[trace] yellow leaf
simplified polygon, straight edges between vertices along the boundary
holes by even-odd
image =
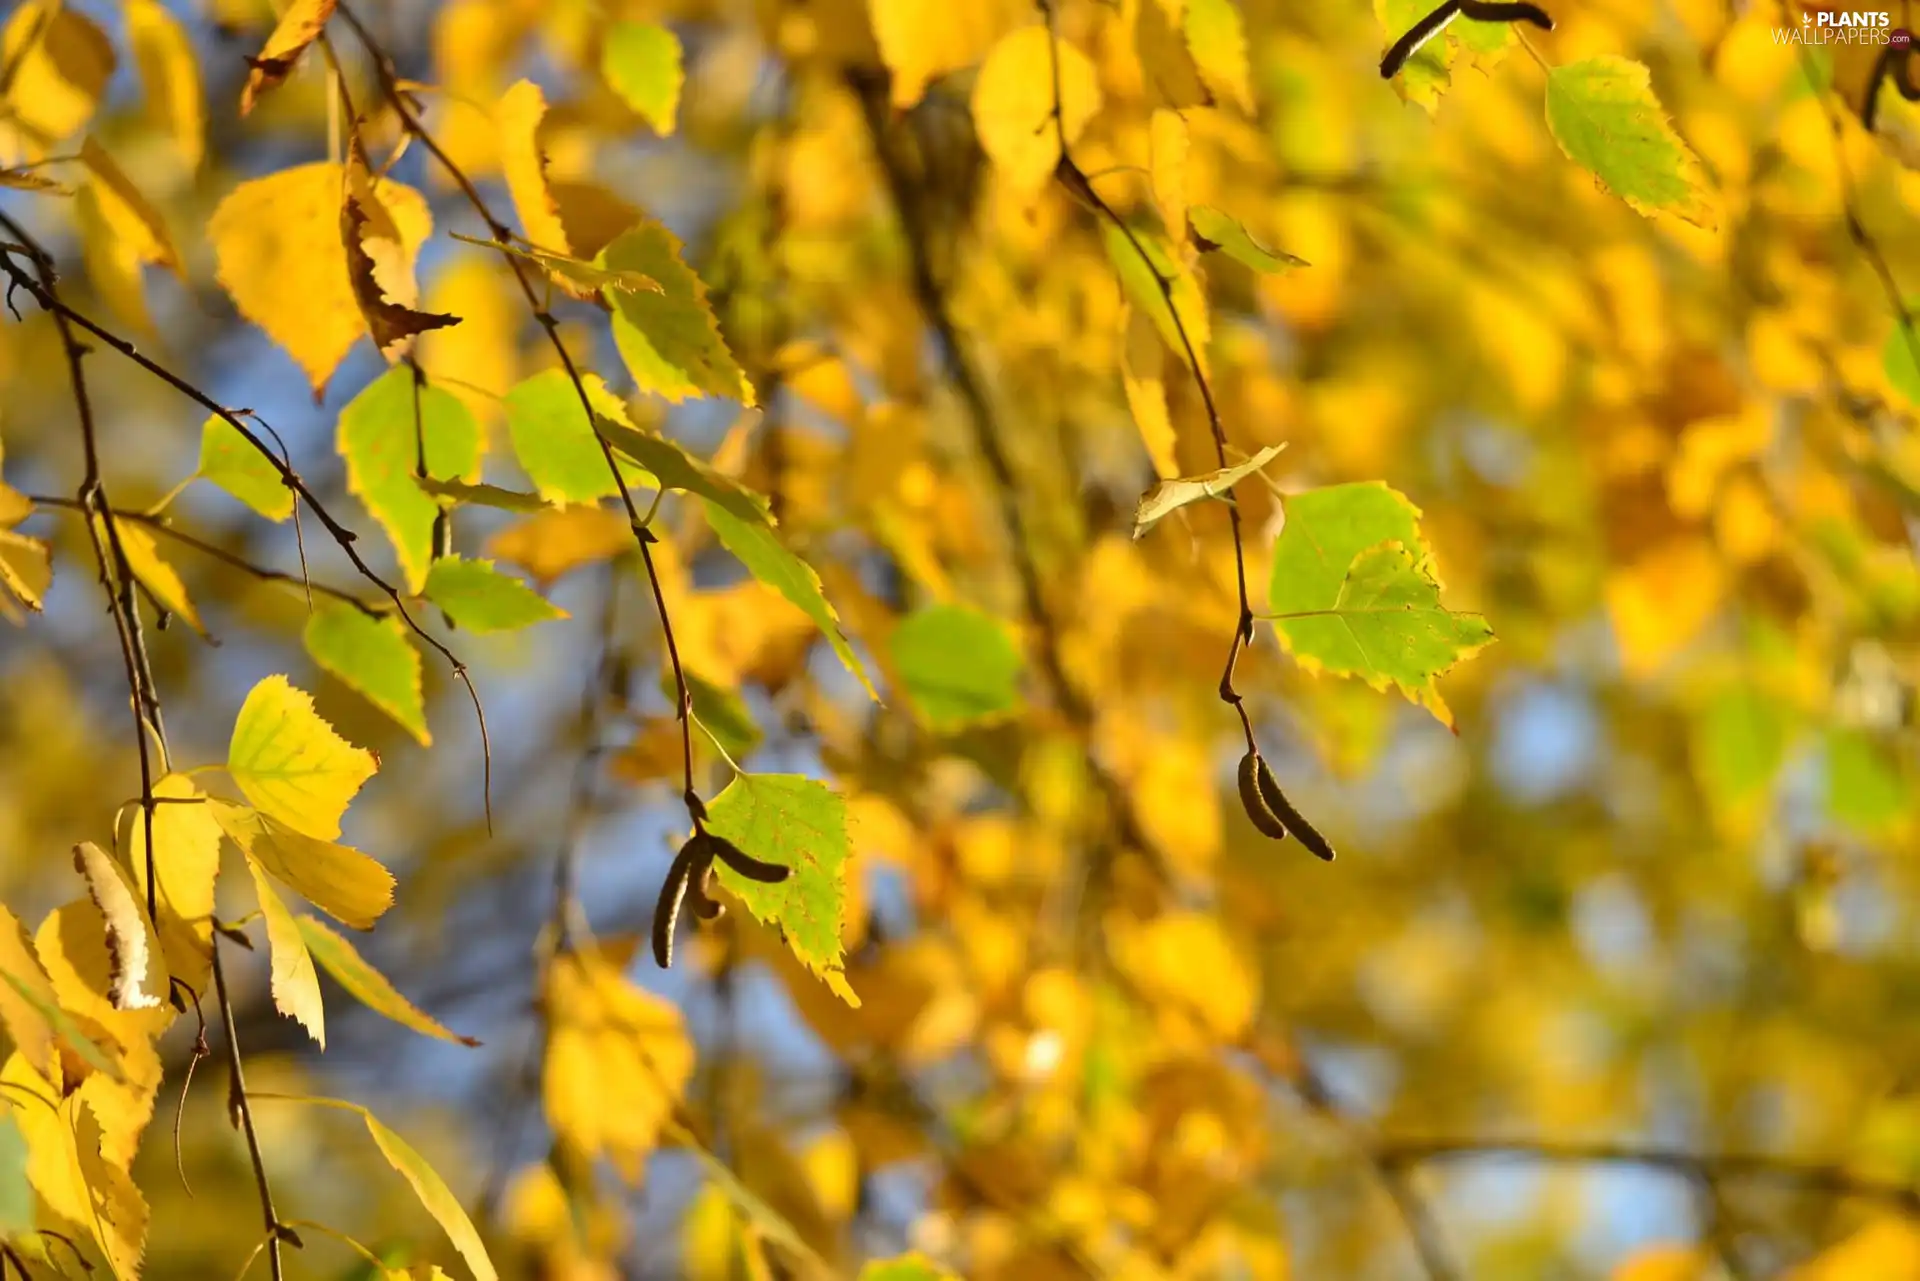
[[[261,862],[249,857],[247,863],[265,925],[271,957],[271,992],[276,1009],[301,1023],[320,1047],[325,1048],[324,1008],[315,967],[294,917],[274,889]]]
[[[18,1051],[38,1074],[50,1078],[56,1075],[55,1031],[47,1013],[50,1007],[57,1007],[57,998],[49,979],[29,943],[24,926],[4,905],[0,905],[0,1020]]]
[[[107,1158],[123,1167],[130,1166],[153,1110],[164,1067],[153,1042],[173,1021],[176,1014],[169,1003],[136,1010],[117,1009],[111,997],[115,962],[102,915],[90,900],[81,897],[50,913],[34,936],[35,950],[61,1005],[55,1030],[78,1057],[63,1059],[64,1092],[86,1099],[101,1123]],[[102,1050],[103,1043],[118,1047],[110,1059]],[[82,1064],[95,1070],[80,1072]]]
[[[494,534],[485,546],[488,555],[526,569],[543,591],[575,568],[605,561],[633,548],[633,532],[622,514],[596,506],[576,506],[536,514]]]
[[[248,59],[251,69],[241,99],[240,114],[249,115],[260,95],[284,81],[307,48],[318,38],[337,5],[337,0],[293,0],[284,10],[259,55]]]
[[[206,799],[189,775],[170,774],[154,782],[153,795],[166,803],[155,805],[152,818],[153,856],[158,913],[155,923],[168,973],[200,992],[208,976],[221,831],[208,804],[188,802]],[[146,902],[147,854],[147,824],[143,808],[137,803],[122,808],[116,826],[116,848],[125,850],[140,901]]]
[[[93,903],[103,918],[110,961],[109,996],[116,1010],[157,1009],[164,1003],[169,985],[158,938],[132,877],[120,861],[90,841],[74,846],[74,867],[85,877]]]
[[[82,233],[84,254],[90,278],[122,318],[145,334],[153,332],[144,297],[143,263],[161,265],[181,274],[181,263],[161,216],[91,136],[83,144],[80,156],[91,176],[79,192],[76,212]]]
[[[1054,41],[1046,27],[1029,25],[1002,38],[990,52],[975,82],[971,108],[981,146],[1009,183],[1021,191],[1036,192],[1050,180],[1061,153],[1061,131],[1070,148],[1102,105],[1094,66],[1083,53],[1065,40]],[[1055,51],[1061,107],[1059,122],[1054,121]]]
[[[1177,111],[1161,108],[1152,113],[1149,129],[1149,177],[1154,200],[1168,234],[1175,244],[1184,244],[1188,234],[1187,212],[1189,197],[1186,171],[1191,144],[1187,123]]]
[[[341,165],[323,162],[294,167],[239,184],[215,209],[206,229],[217,258],[217,276],[244,317],[261,328],[301,366],[318,395],[345,354],[367,329],[349,274],[346,250],[340,231],[344,170]],[[397,266],[388,270],[410,272],[415,257],[431,230],[431,214],[421,193],[391,179],[374,183],[374,199],[387,211],[398,238]]]
[[[483,425],[501,418],[503,396],[519,379],[518,333],[526,314],[496,254],[461,251],[433,276],[426,289],[424,309],[461,316],[461,325],[429,332],[420,338],[416,356],[431,385],[442,386],[460,399]]]
[[[454,1033],[416,1007],[393,986],[387,978],[364,959],[348,940],[315,917],[301,915],[296,921],[310,954],[355,999],[382,1016],[424,1035],[477,1047],[481,1042]]]
[[[0,588],[5,588],[5,594],[0,594],[0,612],[16,623],[21,620],[12,606],[14,601],[37,613],[41,611],[44,597],[52,578],[51,548],[44,540],[0,528]]]
[[[169,134],[188,169],[198,169],[204,154],[205,114],[201,77],[192,42],[183,26],[159,0],[126,0],[125,9],[128,37],[140,75],[148,118],[155,126]]]
[[[929,82],[975,63],[1025,10],[1025,6],[997,0],[967,0],[963,3],[929,3],[925,0],[867,0],[870,18],[883,61],[892,74],[891,101],[896,110],[904,110],[918,104]]]
[[[1663,1244],[1640,1249],[1620,1264],[1612,1274],[1611,1281],[1704,1281],[1708,1270],[1709,1257],[1696,1247],[1687,1245]]]
[[[413,1147],[366,1108],[340,1100],[321,1097],[259,1094],[255,1097],[326,1107],[353,1113],[363,1120],[374,1142],[393,1169],[406,1180],[421,1203],[446,1234],[475,1277],[475,1281],[498,1281],[498,1274],[475,1227],[439,1174]]]
[[[133,1281],[138,1275],[149,1215],[140,1192],[124,1168],[103,1157],[103,1130],[87,1101],[78,1096],[61,1097],[59,1090],[15,1055],[0,1070],[0,1078],[15,1104],[11,1113],[27,1144],[29,1182],[53,1216],[80,1227],[99,1250],[112,1276],[121,1281]],[[53,1275],[74,1275],[61,1266]]]
[[[1151,1002],[1194,1021],[1202,1034],[1216,1042],[1233,1042],[1250,1026],[1257,1000],[1257,978],[1226,938],[1219,918],[1199,911],[1176,911],[1122,931],[1115,939],[1116,961]]]
[[[645,1156],[656,1146],[660,1132],[682,1097],[693,1067],[694,1051],[678,1008],[633,986],[621,972],[634,947],[629,940],[613,951],[606,947],[561,956],[552,963],[546,976],[544,1003],[550,1027],[543,1079],[544,1108],[556,1136],[588,1157],[607,1156],[631,1183],[638,1181]]]
[[[496,117],[500,133],[501,160],[509,192],[528,241],[541,248],[567,256],[573,252],[560,217],[559,208],[549,184],[537,134],[547,108],[540,86],[522,79],[509,88],[499,102]]]
[[[267,676],[252,688],[237,717],[229,747],[227,770],[251,803],[270,817],[306,835],[330,842],[341,834],[339,821],[356,793],[378,767],[372,754],[345,741],[314,710],[311,696],[292,686],[284,675]]]
[[[1697,537],[1676,539],[1646,553],[1631,565],[1614,569],[1607,578],[1606,598],[1623,667],[1630,678],[1646,677],[1698,635],[1718,610],[1727,586],[1725,570],[1711,546]]]
[[[1182,25],[1189,50],[1202,79],[1216,99],[1224,98],[1236,104],[1245,112],[1252,113],[1254,106],[1249,80],[1248,53],[1243,21],[1235,0],[1188,0]]]
[[[30,0],[16,8],[0,40],[0,63],[13,71],[0,111],[0,157],[11,162],[21,156],[36,160],[46,157],[54,144],[83,128],[97,108],[116,64],[112,43],[99,27],[63,0]]]
[[[373,178],[357,153],[347,164],[347,180],[340,215],[340,230],[350,286],[378,350],[392,364],[410,349],[412,337],[423,332],[457,325],[460,317],[414,310],[418,290],[411,270],[412,254],[390,210],[374,195]]]
[[[142,262],[163,266],[183,276],[180,260],[162,217],[93,137],[88,137],[81,146],[80,158],[90,173],[89,189],[95,193],[108,226]]]
[[[1786,1281],[1902,1281],[1920,1281],[1920,1228],[1907,1219],[1889,1216],[1876,1219],[1841,1242],[1787,1275]]]
[[[160,607],[178,616],[200,634],[205,635],[205,629],[186,591],[184,582],[176,570],[161,557],[156,536],[146,526],[116,516],[112,522],[119,547],[133,576]]]
[[[361,851],[309,837],[257,811],[215,800],[208,804],[218,825],[248,858],[330,915],[354,928],[366,930],[391,906],[394,879],[384,866]]]

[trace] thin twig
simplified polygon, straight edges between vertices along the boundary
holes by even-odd
[[[216,929],[212,941],[212,971],[224,1029],[230,1075],[230,1108],[238,1114],[248,1147],[266,1231],[265,1245],[268,1251],[270,1270],[276,1281],[284,1277],[280,1248],[282,1227],[274,1207],[270,1183],[254,1122],[251,1103],[246,1087],[232,1004],[228,991],[221,957],[219,933]]]
[[[261,581],[284,584],[297,589],[308,590],[348,604],[371,617],[385,617],[388,612],[345,589],[309,581],[306,576],[273,569],[259,564],[173,526],[167,518],[150,513],[121,508],[112,508],[115,521],[136,523]],[[81,512],[82,506],[77,500],[45,495],[25,495],[29,501],[38,506]]]

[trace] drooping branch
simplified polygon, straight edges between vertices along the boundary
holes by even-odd
[[[560,335],[558,321],[528,277],[526,263],[511,251],[514,233],[494,213],[473,182],[430,133],[401,85],[394,60],[350,6],[343,3],[335,11],[349,26],[371,61],[381,92],[394,111],[405,133],[426,149],[477,214],[498,246],[534,319],[541,328],[567,376],[612,477],[647,574],[675,682],[683,752],[683,802],[697,831],[704,830],[706,811],[695,787],[693,773],[691,688],[684,672],[664,590],[650,547],[659,539],[651,528],[651,513],[642,516],[608,439],[601,430],[581,372]]]

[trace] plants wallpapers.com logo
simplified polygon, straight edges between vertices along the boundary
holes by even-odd
[[[1888,11],[1803,10],[1800,26],[1776,28],[1774,32],[1775,43],[1813,45],[1860,44],[1906,48],[1911,46],[1914,37],[1907,29],[1894,27]]]

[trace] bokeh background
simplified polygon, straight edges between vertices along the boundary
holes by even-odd
[[[970,1277],[1434,1278],[1433,1250],[1470,1278],[1776,1276],[1849,1239],[1877,1250],[1802,1276],[1920,1276],[1900,1199],[1808,1186],[1920,1178],[1914,834],[1919,375],[1900,350],[1899,305],[1920,298],[1919,112],[1885,92],[1875,135],[1856,115],[1871,52],[1781,44],[1800,11],[1714,0],[1550,4],[1558,30],[1458,45],[1391,85],[1376,61],[1421,6],[1243,1],[1247,100],[1184,82],[1166,0],[1057,0],[1057,30],[1096,66],[1103,100],[1072,154],[1117,209],[1150,220],[1148,118],[1171,103],[1189,123],[1189,192],[1311,266],[1268,276],[1207,255],[1213,388],[1233,448],[1288,447],[1238,498],[1259,588],[1285,491],[1381,478],[1419,504],[1451,607],[1485,613],[1500,641],[1441,681],[1457,730],[1394,695],[1298,671],[1263,624],[1239,680],[1276,772],[1344,853],[1331,867],[1255,835],[1232,794],[1239,726],[1214,693],[1236,609],[1225,511],[1203,504],[1132,541],[1129,514],[1155,470],[1125,384],[1160,379],[1181,473],[1215,465],[1196,385],[1171,359],[1139,350],[1096,220],[1064,190],[1009,182],[975,146],[971,70],[1001,34],[1042,19],[1026,4],[830,0],[366,0],[355,9],[421,91],[428,126],[505,216],[492,105],[520,77],[544,86],[550,175],[659,217],[683,239],[763,408],[630,396],[628,410],[768,492],[883,687],[875,706],[791,611],[669,503],[666,551],[683,652],[751,728],[741,765],[829,779],[853,810],[852,1012],[732,914],[662,974],[641,953],[628,974],[681,1009],[699,1050],[686,1101],[718,1156],[838,1265],[918,1247]],[[175,624],[152,644],[177,756],[217,762],[244,692],[283,671],[382,764],[345,833],[399,875],[398,905],[362,947],[411,998],[483,1048],[418,1039],[329,992],[326,1053],[271,1007],[263,956],[233,963],[253,1085],[352,1097],[404,1130],[483,1216],[508,1276],[560,1278],[753,1276],[752,1228],[688,1152],[659,1150],[636,1181],[556,1157],[539,1099],[539,955],[561,849],[577,841],[582,904],[596,935],[642,934],[686,818],[661,762],[661,644],[635,567],[511,514],[462,508],[457,544],[527,571],[571,616],[505,637],[446,636],[472,668],[491,725],[493,831],[482,816],[482,752],[464,692],[430,660],[426,750],[302,653],[303,596],[167,546],[218,647]],[[58,253],[70,301],[280,433],[305,479],[391,564],[334,451],[337,414],[386,365],[363,343],[316,398],[293,360],[234,312],[204,233],[214,207],[244,179],[339,153],[345,126],[327,62],[313,57],[244,120],[239,89],[275,13],[265,0],[172,0],[204,97],[202,155],[141,74],[118,3],[69,0],[116,48],[111,77],[49,149],[0,121],[11,164],[102,142],[171,228],[181,271],[126,264],[65,198],[0,190],[0,204]],[[0,630],[0,894],[29,923],[77,893],[65,853],[139,792],[119,657],[77,520],[43,508],[24,529],[57,543],[46,613]],[[487,479],[518,486],[498,396],[554,360],[497,254],[451,238],[487,231],[381,103],[361,48],[333,37],[374,156],[431,198],[435,229],[418,262],[426,307],[465,321],[422,342],[421,363],[488,427]],[[231,1276],[257,1235],[252,1173],[225,1116],[219,1058],[201,1066],[181,1117],[182,1189],[169,1130],[193,1034],[187,1018],[164,1041],[170,1070],[135,1172],[154,1209],[147,1276]],[[1711,181],[1714,226],[1636,214],[1563,157],[1544,123],[1542,63],[1638,58]],[[941,736],[887,690],[889,633],[927,601],[968,602],[1022,629],[1024,708],[1001,725]],[[444,1262],[445,1244],[347,1119],[263,1106],[262,1135],[285,1213]],[[81,476],[74,414],[52,325],[25,301],[0,329],[0,432],[9,486],[69,496]],[[89,359],[114,501],[155,503],[194,473],[202,413],[106,352]],[[686,81],[671,134],[641,119],[602,79],[600,42],[615,20],[667,24],[684,46]],[[200,481],[170,499],[174,524],[264,566],[297,567],[296,539]],[[1043,671],[1015,566],[1035,563],[1084,723]],[[1178,874],[1159,889],[1115,838],[1092,758]],[[631,390],[600,313],[562,302],[563,337],[584,366]],[[1786,1176],[1579,1151],[1596,1143],[1635,1153],[1772,1155]],[[354,1256],[313,1232],[294,1275],[353,1276]],[[352,585],[351,570],[309,521],[303,551],[315,579]],[[8,87],[8,121],[65,108],[41,78]],[[1399,1144],[1431,1140],[1536,1150],[1415,1162]],[[983,409],[1016,481],[1010,493],[977,449]],[[1118,887],[1089,898],[1085,869],[1104,859]],[[1005,503],[1023,512],[1026,547],[1010,547]]]

